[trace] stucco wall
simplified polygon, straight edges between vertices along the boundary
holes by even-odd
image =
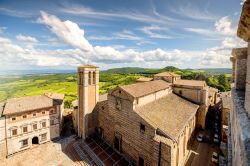
[[[6,156],[6,147],[5,132],[5,117],[0,117],[0,159],[5,158]]]
[[[7,147],[8,155],[15,153],[19,151],[27,149],[31,147],[32,145],[32,138],[34,137],[38,137],[39,139],[39,143],[43,143],[60,136],[60,111],[55,108],[57,107],[46,108],[48,109],[37,110],[21,114],[6,116],[6,129]],[[21,141],[25,139],[28,139],[28,146],[27,146],[23,148],[22,146],[22,142]],[[41,134],[44,134],[47,133],[47,139],[43,141],[41,141]],[[23,128],[22,130],[23,125],[28,127],[28,131],[27,133],[23,133]],[[16,128],[17,130],[17,135],[15,136],[12,135],[12,129],[13,129]],[[37,123],[37,130],[33,130],[33,124]],[[42,122],[46,122],[46,127],[42,127]],[[12,120],[12,117],[16,117],[15,121]],[[28,117],[24,119],[22,116],[24,115]],[[53,121],[53,125],[50,124],[52,119]],[[33,113],[36,113],[36,116],[33,116]],[[45,114],[42,114],[43,111],[45,111]],[[52,110],[56,110],[56,114],[54,111]]]

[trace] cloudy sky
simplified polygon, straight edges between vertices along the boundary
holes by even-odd
[[[77,65],[88,64],[92,64],[100,66],[103,69],[118,67],[131,66],[154,68],[158,68],[171,65],[182,68],[194,68],[231,67],[229,60],[231,49],[235,47],[243,47],[247,44],[236,37],[236,32],[242,6],[241,0],[121,0],[89,0],[75,1],[71,0],[65,1],[48,0],[43,0],[39,2],[33,0],[17,1],[0,0],[0,70],[17,69],[75,69]]]

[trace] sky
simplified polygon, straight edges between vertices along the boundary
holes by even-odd
[[[163,68],[161,67],[174,66],[181,68],[217,68],[232,67],[229,59],[232,48],[241,47],[248,45],[236,35],[238,23],[241,12],[242,4],[242,0],[146,0],[84,0],[80,1],[70,0],[66,1],[48,0],[37,1],[31,0],[0,0],[0,70],[29,70],[52,69],[75,69],[78,65],[90,64],[97,65],[103,70],[111,68],[126,67]]]

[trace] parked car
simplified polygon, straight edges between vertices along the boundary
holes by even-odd
[[[219,158],[218,153],[214,152],[213,152],[212,156],[212,160],[211,158],[212,162],[217,163],[219,163]]]
[[[216,133],[215,132],[213,140],[215,143],[219,143],[219,135]]]
[[[201,133],[199,133],[197,137],[197,139],[199,142],[203,142],[205,140],[205,136]]]

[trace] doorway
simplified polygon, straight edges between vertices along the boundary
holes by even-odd
[[[121,148],[121,137],[119,137],[115,136],[114,143],[114,148],[118,151],[120,152]]]
[[[35,144],[39,144],[39,141],[38,136],[37,138],[36,136],[32,138],[32,144],[34,145]]]

